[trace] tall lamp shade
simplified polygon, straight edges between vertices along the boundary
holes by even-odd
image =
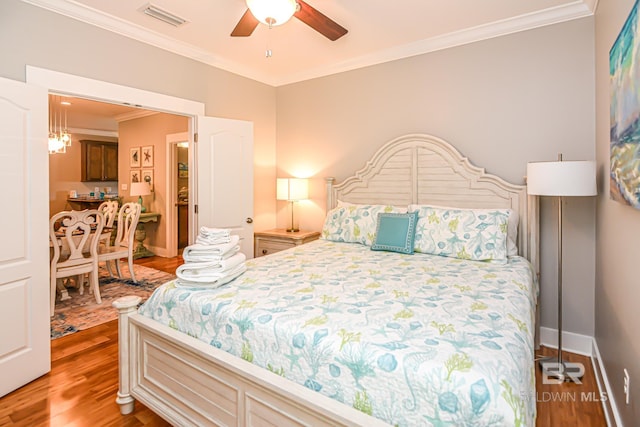
[[[532,162],[527,164],[527,187],[528,193],[532,195],[551,196],[592,196],[597,195],[596,178],[596,169],[595,162],[591,161],[554,161],[552,162]]]
[[[558,197],[558,264],[557,268],[558,274],[558,356],[540,359],[540,365],[544,374],[548,377],[556,378],[560,381],[578,381],[582,376],[583,370],[571,364],[567,364],[562,358],[562,281],[563,277],[562,266],[562,226],[563,218],[562,207],[563,197],[584,196],[597,196],[596,173],[596,166],[594,161],[563,161],[560,153],[557,161],[547,162],[531,162],[527,164],[527,192],[531,195]]]
[[[277,178],[276,195],[276,200],[284,200],[289,202],[291,213],[291,224],[287,231],[290,232],[295,232],[300,231],[294,216],[294,202],[308,199],[308,180],[301,178]]]

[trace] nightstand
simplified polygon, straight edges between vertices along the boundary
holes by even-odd
[[[254,233],[254,256],[258,257],[274,253],[300,245],[319,239],[320,233],[315,231],[308,231],[288,232],[284,229],[274,229]]]

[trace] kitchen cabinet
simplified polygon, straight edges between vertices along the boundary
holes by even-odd
[[[81,181],[85,182],[96,181],[118,181],[118,144],[113,142],[97,141],[81,140]]]

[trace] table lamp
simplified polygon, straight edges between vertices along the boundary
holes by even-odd
[[[138,196],[138,202],[141,206],[141,212],[145,212],[146,208],[143,205],[143,201],[142,196],[150,195],[151,193],[149,184],[146,182],[135,182],[131,184],[130,195],[133,197]]]
[[[562,251],[562,221],[563,217],[562,208],[563,197],[572,196],[597,196],[596,175],[596,166],[594,161],[562,161],[562,154],[558,154],[558,161],[552,162],[531,162],[527,164],[527,191],[529,195],[550,196],[558,197],[558,279],[558,322],[558,351],[557,358],[552,357],[541,359],[540,364],[544,373],[549,377],[564,381],[578,380],[582,375],[582,371],[574,373],[562,358]]]
[[[298,222],[294,216],[294,203],[298,201],[308,199],[308,180],[301,178],[277,178],[277,200],[285,200],[289,202],[291,213],[291,226],[285,231],[290,232],[295,232],[299,231]]]

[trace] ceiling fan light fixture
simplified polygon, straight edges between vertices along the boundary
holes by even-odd
[[[281,25],[288,21],[293,16],[297,9],[297,5],[296,0],[246,0],[247,6],[255,18],[262,23],[271,27]]]

